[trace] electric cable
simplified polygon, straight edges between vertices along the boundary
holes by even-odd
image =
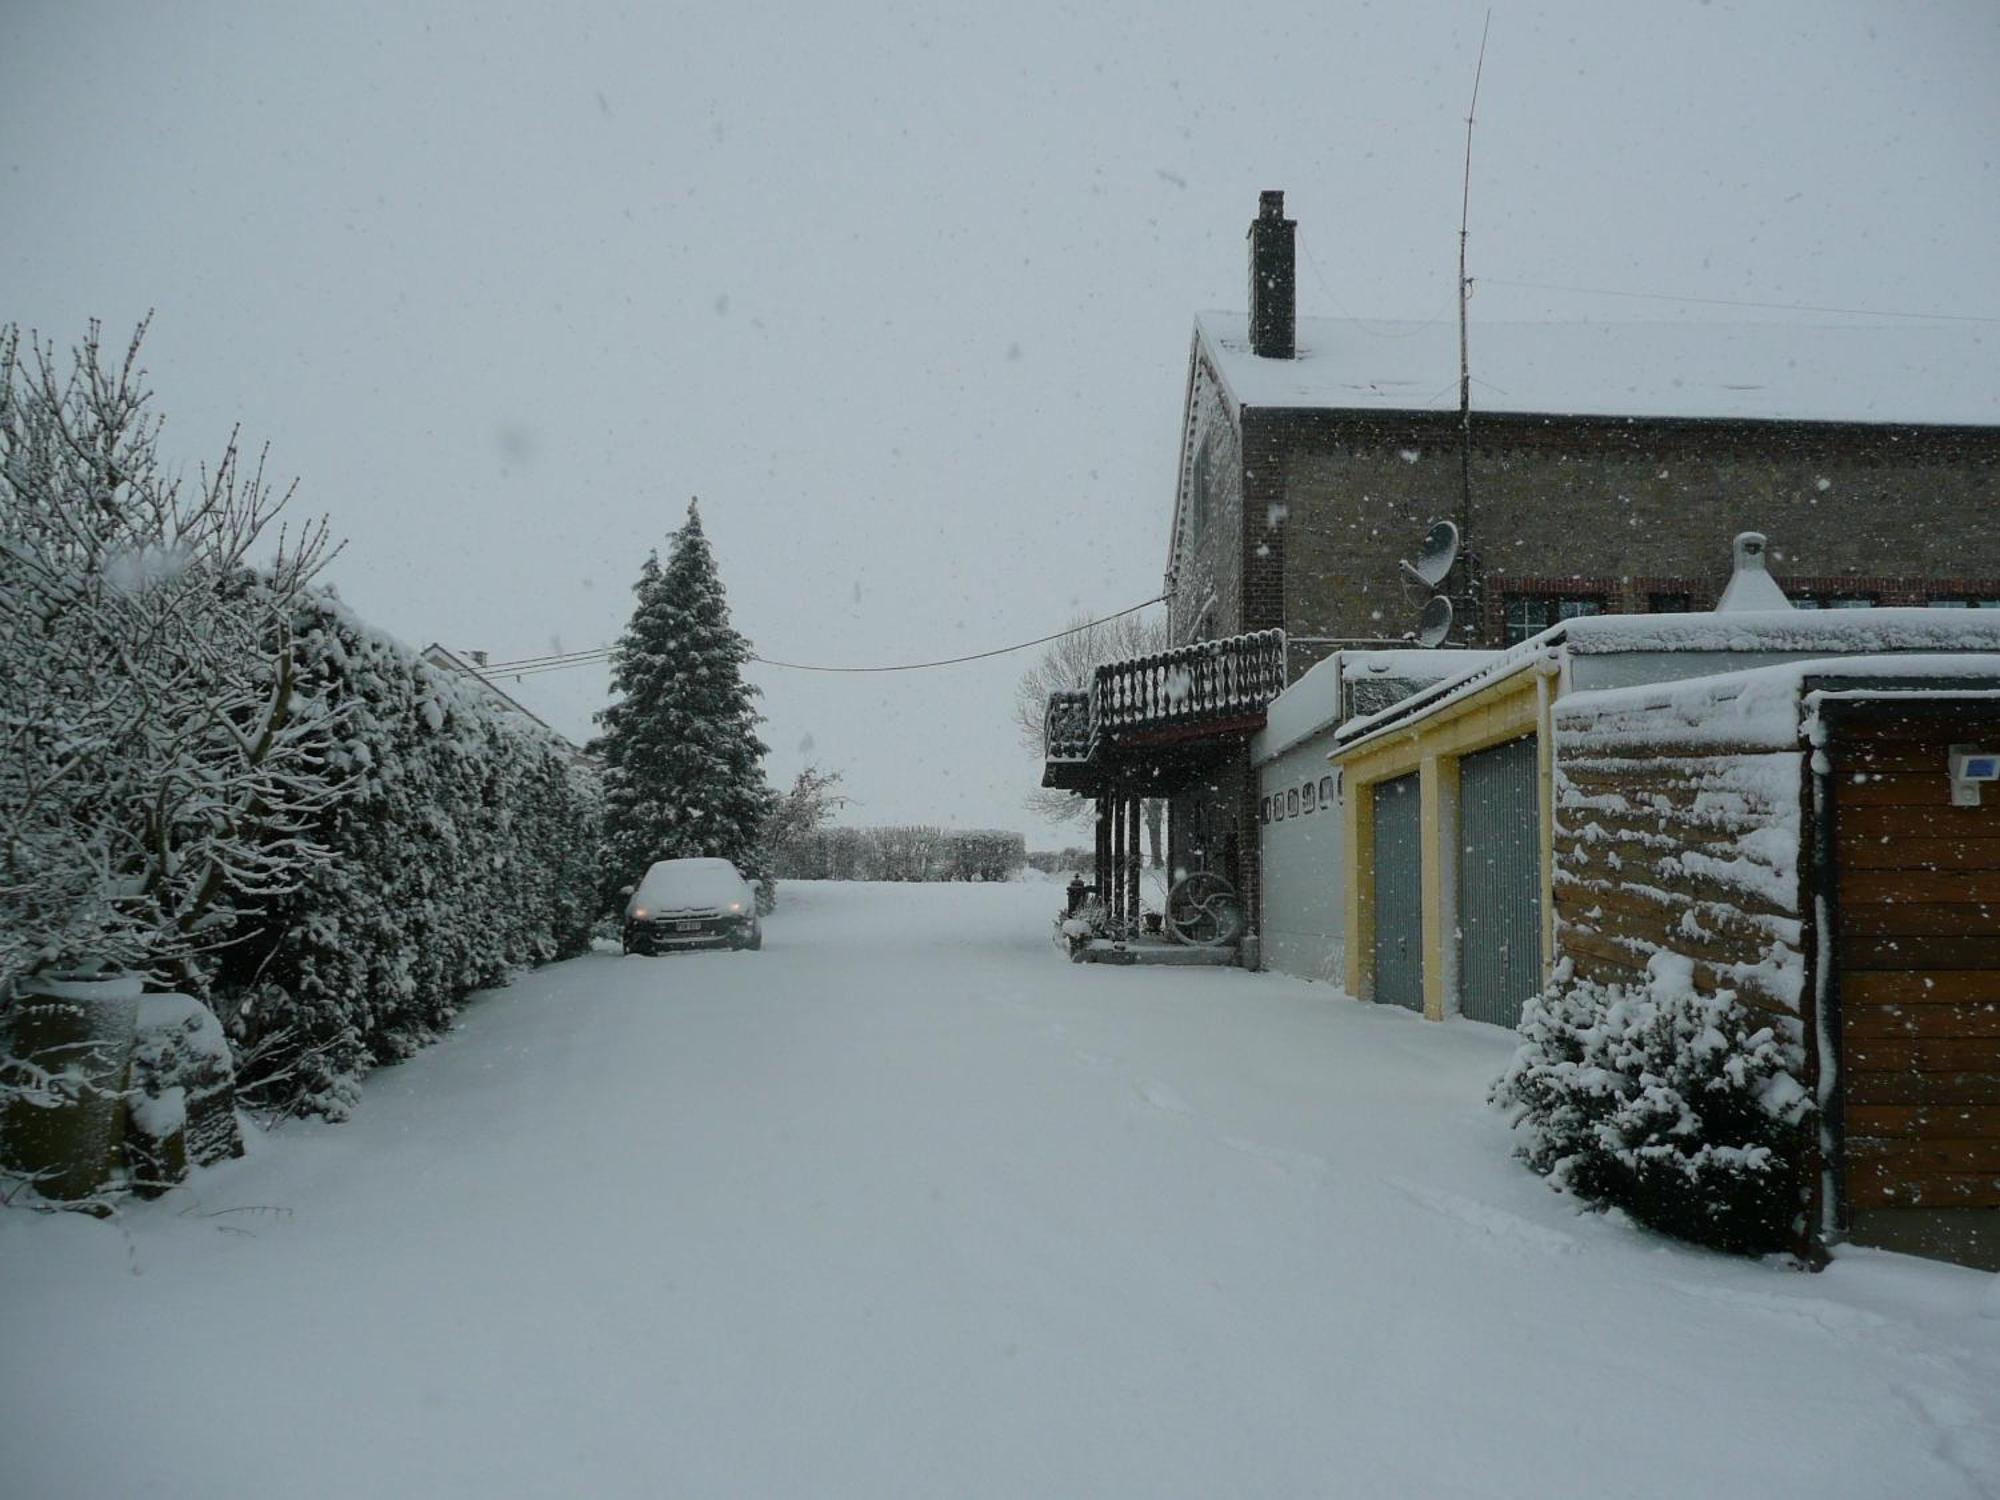
[[[1112,613],[1030,640],[949,658],[917,662],[862,666],[844,666],[800,663],[765,657],[753,652],[748,659],[759,664],[789,670],[836,674],[873,674],[934,669],[1003,656],[1048,643],[1108,623],[1165,601],[1163,594]],[[517,678],[608,661],[617,648],[602,647],[487,664],[477,672],[485,678]]]

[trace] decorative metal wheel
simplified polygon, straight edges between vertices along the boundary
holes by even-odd
[[[1191,946],[1221,946],[1236,940],[1245,928],[1243,907],[1232,883],[1212,872],[1200,871],[1182,877],[1169,889],[1165,922],[1175,940]]]

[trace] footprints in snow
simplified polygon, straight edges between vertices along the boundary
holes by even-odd
[[[1145,1080],[1137,1085],[1136,1092],[1145,1103],[1162,1112],[1180,1115],[1191,1115],[1194,1110],[1170,1086],[1157,1080]]]
[[[1533,1221],[1512,1212],[1480,1201],[1397,1177],[1383,1178],[1384,1184],[1417,1205],[1500,1242],[1546,1254],[1568,1254],[1582,1249],[1582,1242],[1574,1235]]]
[[[1987,1414],[1976,1403],[1951,1390],[1910,1385],[1891,1385],[1892,1390],[1933,1432],[1933,1449],[1939,1460],[1966,1478],[1977,1492],[1990,1493],[1986,1486],[2000,1459],[2000,1435],[1995,1434]]]
[[[1869,1311],[1806,1295],[1791,1295],[1692,1283],[1675,1283],[1673,1289],[1678,1293],[1735,1310],[1756,1312],[1811,1323],[1836,1336],[1872,1332],[1889,1326],[1890,1320]]]
[[[1540,1254],[1570,1254],[1584,1249],[1578,1236],[1533,1221],[1511,1211],[1399,1177],[1385,1177],[1380,1182],[1414,1204],[1476,1233],[1485,1242]],[[1333,1172],[1332,1163],[1322,1155],[1236,1135],[1216,1135],[1211,1138],[1224,1148],[1254,1160],[1284,1175],[1326,1180]],[[1201,1115],[1171,1084],[1157,1078],[1141,1077],[1130,1085],[1139,1103],[1163,1116],[1199,1122]],[[1069,1055],[1074,1065],[1093,1073],[1113,1073],[1123,1066],[1121,1059],[1070,1046]],[[1068,1043],[1070,1028],[1058,1023],[1047,1028],[1051,1040]]]
[[[1324,1173],[1330,1165],[1325,1158],[1316,1154],[1272,1145],[1234,1136],[1219,1137],[1220,1144],[1234,1151],[1268,1163],[1288,1173]]]

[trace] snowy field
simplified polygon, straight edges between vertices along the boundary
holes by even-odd
[[[1878,1252],[1847,1253],[1818,1278],[1687,1249],[1573,1207],[1511,1162],[1505,1125],[1481,1103],[1511,1038],[1473,1023],[1440,1027],[1274,976],[1070,967],[1046,941],[1059,887],[791,886],[758,955],[594,956],[543,971],[475,1002],[446,1043],[373,1079],[350,1125],[293,1124],[253,1140],[251,1154],[115,1221],[0,1212],[0,1493],[25,1496],[1560,1496],[1953,1497],[2000,1491],[2000,1327],[1985,1275]]]

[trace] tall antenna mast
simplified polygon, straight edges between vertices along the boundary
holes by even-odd
[[[1467,273],[1467,252],[1472,141],[1478,94],[1491,19],[1490,7],[1484,22],[1467,116],[1458,264],[1458,312],[1459,316],[1461,481],[1457,521],[1464,564],[1464,584],[1467,595],[1467,622],[1477,629],[1481,588],[1476,554],[1471,547],[1471,437],[1468,309],[1471,281]]]

